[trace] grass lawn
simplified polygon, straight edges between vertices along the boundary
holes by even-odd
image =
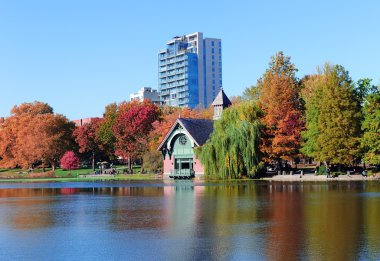
[[[0,169],[0,182],[11,181],[17,182],[32,181],[79,181],[86,180],[84,181],[95,180],[143,180],[156,179],[158,175],[150,174],[138,174],[141,170],[141,166],[133,166],[134,174],[130,174],[126,175],[122,174],[115,175],[111,177],[82,177],[87,175],[94,174],[94,170],[86,168],[76,170],[68,171],[69,170],[56,169],[53,173],[50,168],[46,168],[44,173],[41,169],[37,169],[33,170],[33,172],[29,174],[27,170],[17,169]],[[115,170],[123,174],[123,170],[128,167],[121,165],[119,166],[114,166]]]
[[[122,174],[113,176],[109,177],[107,176],[105,177],[101,176],[97,177],[86,177],[82,178],[72,177],[64,177],[58,178],[60,177],[48,178],[16,178],[0,179],[0,182],[68,182],[91,181],[110,181],[133,180],[154,180],[159,179],[162,177],[161,176],[153,174],[129,174],[127,175]]]

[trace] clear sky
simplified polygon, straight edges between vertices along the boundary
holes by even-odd
[[[38,100],[49,103],[55,111],[73,119],[102,115],[106,104],[128,100],[130,92],[135,92],[143,86],[158,87],[157,54],[173,36],[200,31],[207,37],[222,38],[223,72],[223,85],[228,95],[240,95],[246,87],[254,84],[267,68],[270,57],[280,50],[291,57],[299,71],[298,76],[314,73],[316,66],[321,65],[327,61],[345,66],[354,80],[365,77],[374,79],[375,84],[380,83],[380,1],[372,0],[356,1],[352,0],[276,1],[237,0],[201,1],[106,0],[102,1],[90,0],[0,0],[0,116],[8,116],[12,105]]]

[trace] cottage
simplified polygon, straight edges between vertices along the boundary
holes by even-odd
[[[207,141],[213,131],[213,121],[204,119],[178,118],[157,149],[162,152],[163,158],[163,170],[164,178],[190,178],[203,176],[204,172],[204,168],[200,161],[196,157],[194,153],[194,148],[201,146]],[[232,105],[222,88],[212,104],[214,107],[214,115],[213,119],[216,120],[220,118],[223,110]]]

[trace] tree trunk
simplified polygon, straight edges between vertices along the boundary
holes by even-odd
[[[56,166],[54,161],[51,163],[52,167],[52,171],[55,171],[56,170]]]
[[[129,155],[128,160],[128,168],[130,173],[132,173],[132,159]]]
[[[92,168],[94,172],[95,170],[95,152],[92,152]]]

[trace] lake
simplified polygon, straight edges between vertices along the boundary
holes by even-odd
[[[380,182],[375,181],[359,182],[306,182],[302,183],[258,181],[226,182],[178,181],[130,182],[24,183],[0,183],[0,260],[211,260],[355,260],[359,259],[380,260]]]

